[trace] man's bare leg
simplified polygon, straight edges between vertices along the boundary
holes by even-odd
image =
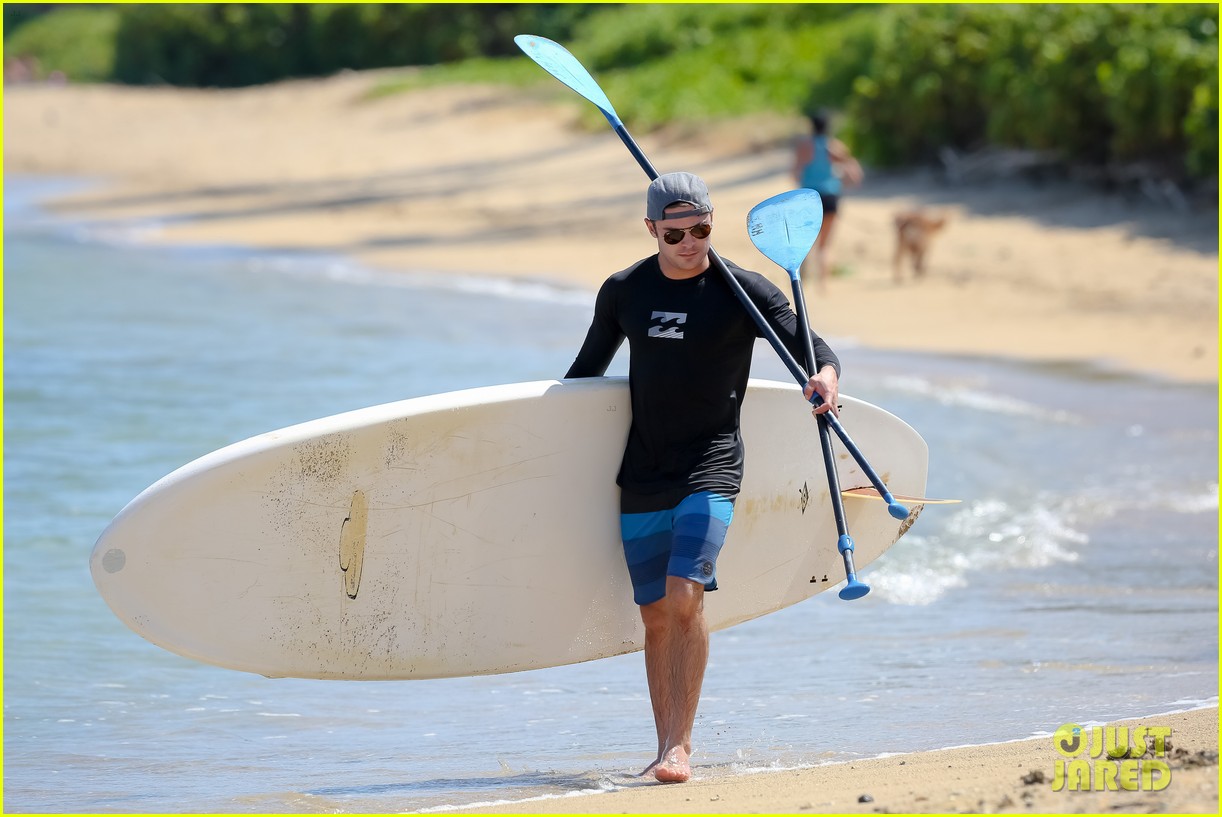
[[[640,608],[646,629],[646,668],[659,743],[658,758],[653,766],[655,778],[663,782],[683,782],[690,779],[691,734],[708,658],[708,632],[703,613],[703,585],[682,578],[667,576],[667,594],[662,600]]]
[[[661,668],[662,656],[669,652],[668,647],[662,643],[665,638],[664,628],[646,625],[645,655],[646,672],[658,743],[657,754],[654,760],[639,774],[642,776],[652,771],[661,760],[666,747],[666,734],[664,728],[666,717],[665,702],[670,699],[671,693],[669,688],[670,674]],[[653,611],[647,613],[646,608],[642,606],[642,617],[648,622]],[[655,604],[663,604],[664,600]]]
[[[817,259],[817,290],[821,295],[827,293],[827,283],[830,278],[832,266],[831,237],[836,217],[836,213],[825,213],[823,222],[813,250]]]

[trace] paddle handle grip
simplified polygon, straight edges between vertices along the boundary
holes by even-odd
[[[852,600],[860,598],[870,592],[869,586],[857,580],[853,556],[854,546],[851,537],[845,534],[838,539],[838,549],[842,556],[846,574],[846,585],[838,594],[842,600]]]

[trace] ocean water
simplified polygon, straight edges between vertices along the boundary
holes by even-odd
[[[378,273],[337,258],[254,253],[232,248],[153,249],[136,240],[157,225],[70,224],[42,214],[35,202],[75,180],[5,180],[4,313],[4,806],[10,812],[412,812],[527,798],[589,795],[642,782],[631,776],[652,759],[654,737],[640,654],[505,676],[410,682],[272,680],[191,662],[146,643],[116,620],[92,586],[87,561],[94,539],[127,501],[166,472],[225,444],[278,427],[377,403],[461,388],[559,376],[568,367],[587,326],[593,293],[475,278]],[[1088,366],[1053,366],[880,352],[842,343],[843,389],[899,414],[931,445],[930,495],[963,498],[961,505],[929,506],[909,534],[862,575],[875,592],[849,604],[829,594],[715,635],[695,737],[698,778],[1049,734],[1058,726],[1217,705],[1217,389],[1168,383]],[[761,345],[754,374],[786,381],[786,372]]]

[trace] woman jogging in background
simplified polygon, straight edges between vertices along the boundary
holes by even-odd
[[[802,274],[806,277],[808,264],[812,262],[816,265],[819,293],[824,292],[831,268],[830,242],[836,220],[843,183],[850,187],[858,186],[863,178],[863,169],[844,144],[829,135],[829,114],[822,110],[810,115],[813,134],[811,138],[801,137],[796,147],[792,174],[800,187],[812,189],[820,194],[824,210],[823,224],[813,249],[803,264]]]

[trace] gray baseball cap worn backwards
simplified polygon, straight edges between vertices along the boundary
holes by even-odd
[[[703,180],[693,174],[685,172],[675,172],[661,175],[650,184],[647,193],[647,218],[652,221],[684,218],[713,212],[707,188]],[[692,209],[678,212],[666,213],[664,208],[677,203],[686,203],[692,205]]]

